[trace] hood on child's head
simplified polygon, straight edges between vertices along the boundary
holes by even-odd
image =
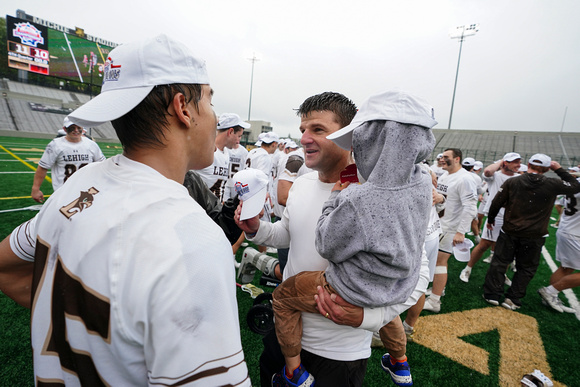
[[[354,129],[352,136],[353,151],[358,170],[363,178],[380,186],[398,186],[409,183],[412,175],[415,171],[415,165],[429,156],[435,144],[435,138],[431,130],[425,127],[385,120],[375,120],[366,122]]]

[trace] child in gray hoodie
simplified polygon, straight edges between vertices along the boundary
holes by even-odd
[[[437,123],[433,116],[433,108],[420,99],[401,92],[386,92],[372,97],[363,104],[351,124],[327,137],[345,149],[353,150],[358,170],[365,182],[351,185],[342,191],[343,185],[338,182],[325,205],[316,229],[316,247],[321,256],[329,260],[329,266],[325,272],[303,272],[284,281],[273,293],[273,305],[276,321],[276,332],[286,364],[280,376],[282,385],[299,386],[312,386],[315,380],[300,364],[302,326],[301,311],[317,313],[314,297],[319,285],[339,295],[351,304],[363,307],[380,307],[402,303],[411,295],[418,281],[424,242],[432,199],[431,178],[416,164],[427,158],[436,142],[430,129]],[[386,337],[383,326],[380,338]]]

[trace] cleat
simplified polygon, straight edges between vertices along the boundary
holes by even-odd
[[[462,282],[468,283],[471,272],[471,267],[470,269],[467,265],[461,272],[459,277]]]
[[[476,244],[479,244],[481,241],[481,237],[478,235],[477,234],[474,238]]]
[[[505,308],[514,311],[520,308],[521,306],[516,305],[511,299],[508,298],[507,297],[501,305]]]
[[[381,359],[381,365],[384,371],[389,373],[393,382],[398,386],[413,386],[412,378],[409,365],[407,361],[403,362],[397,362],[393,365],[391,362],[391,357],[389,353],[386,353]]]
[[[484,294],[483,297],[487,303],[488,303],[495,306],[499,306],[499,302],[498,300],[490,299],[486,298]]]
[[[427,297],[427,298],[423,307],[423,310],[430,311],[435,313],[439,313],[441,308],[441,302],[440,300],[436,301],[430,297]]]
[[[539,289],[538,288],[538,292],[541,297],[544,304],[561,313],[563,312],[562,305],[562,304],[557,294],[550,293],[547,288],[548,287],[543,287]]]

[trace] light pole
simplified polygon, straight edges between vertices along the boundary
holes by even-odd
[[[448,129],[450,129],[451,125],[454,103],[455,96],[460,62],[461,57],[462,45],[463,42],[466,37],[474,35],[478,32],[479,24],[471,24],[457,27],[451,30],[449,34],[452,39],[458,38],[460,42],[460,47],[457,67],[454,88],[451,107],[450,116],[448,125]]]
[[[252,62],[251,81],[250,87],[249,106],[248,115],[248,119],[246,120],[250,121],[251,112],[252,92],[253,86],[253,82],[254,66],[255,62],[261,60],[256,57],[255,53],[251,54],[253,55],[252,58],[246,58]]]

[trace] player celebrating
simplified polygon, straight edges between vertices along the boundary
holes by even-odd
[[[48,170],[52,170],[52,183],[54,192],[61,187],[68,178],[79,169],[90,163],[105,160],[105,157],[97,144],[83,135],[83,128],[73,123],[67,116],[64,121],[63,129],[67,132],[65,136],[56,138],[48,144],[38,164],[34,178],[31,195],[34,200],[40,203],[44,202],[44,195],[40,189],[41,185],[45,178]]]
[[[65,385],[222,385],[251,386],[241,344],[230,245],[219,228],[190,196],[182,183],[188,170],[204,168],[212,163],[217,121],[211,105],[212,92],[204,62],[196,57],[183,45],[161,35],[144,42],[120,45],[109,54],[101,94],[70,114],[75,124],[96,126],[110,120],[123,146],[123,154],[83,168],[49,199],[37,216],[32,234],[37,241],[34,259],[34,277],[32,281],[32,316],[31,333],[36,380]],[[17,281],[29,275],[12,270]]]

